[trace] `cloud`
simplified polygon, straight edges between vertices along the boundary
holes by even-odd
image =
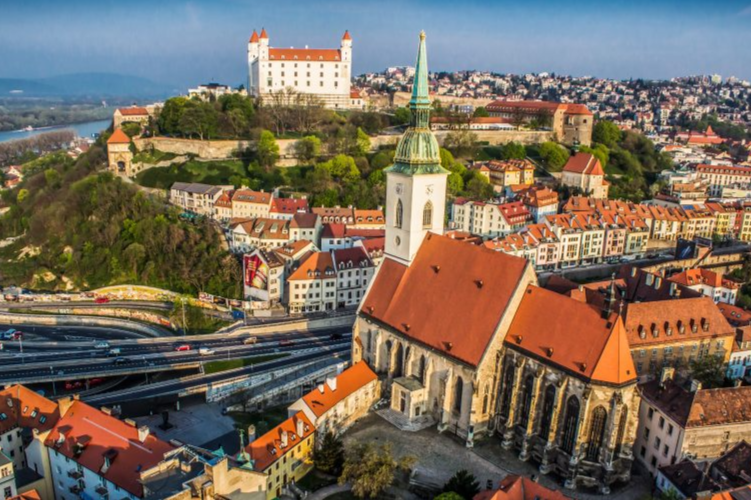
[[[740,11],[739,14],[741,16],[751,16],[751,4]]]

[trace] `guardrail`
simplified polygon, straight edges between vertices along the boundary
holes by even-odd
[[[0,311],[0,322],[17,325],[63,326],[93,326],[118,328],[129,330],[135,335],[141,335],[149,337],[165,337],[170,335],[165,330],[136,322],[113,318],[90,316],[53,315],[12,313]]]

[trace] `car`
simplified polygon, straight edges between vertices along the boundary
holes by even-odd
[[[96,297],[94,302],[97,304],[102,304],[110,302],[110,300],[109,298],[104,296],[99,296],[101,297]]]
[[[178,352],[190,351],[191,350],[191,346],[188,344],[184,344],[175,348],[175,351]]]
[[[19,331],[15,331],[11,338],[11,340],[19,340],[19,341],[23,339],[23,333]]]
[[[292,340],[286,339],[279,341],[279,346],[290,346],[294,344]]]
[[[249,345],[258,343],[257,342],[257,337],[249,337],[243,340],[243,344]]]
[[[114,359],[114,363],[117,365],[123,364],[127,362],[126,358],[120,357],[118,357]]]
[[[17,338],[20,334],[22,337],[22,333],[15,329],[11,328],[0,334],[0,339],[3,340],[17,340]]]
[[[117,356],[121,354],[121,349],[119,348],[111,348],[108,353],[109,356]]]
[[[202,347],[198,349],[199,354],[202,355],[210,355],[214,354],[214,350],[211,349],[207,347]]]
[[[97,349],[109,349],[110,347],[109,343],[105,341],[101,341],[103,342],[97,342],[94,347]]]

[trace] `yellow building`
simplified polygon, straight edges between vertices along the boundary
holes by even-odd
[[[252,441],[245,449],[254,471],[261,472],[267,474],[266,496],[267,500],[271,500],[281,496],[289,484],[296,482],[303,478],[312,468],[312,453],[314,448],[315,428],[303,412],[298,412],[262,436]]]
[[[504,188],[515,185],[532,185],[534,182],[534,165],[528,160],[520,160],[513,159],[501,161],[491,161],[475,166],[481,173],[487,177],[496,191],[502,191]]]

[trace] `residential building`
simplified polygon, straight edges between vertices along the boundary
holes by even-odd
[[[547,215],[555,215],[558,211],[558,206],[559,202],[558,193],[548,188],[540,186],[532,186],[517,193],[517,198],[523,203],[530,213],[535,223],[542,222]]]
[[[233,186],[216,186],[198,183],[190,183],[176,182],[170,187],[169,199],[170,203],[179,207],[185,211],[212,218],[216,216],[216,204],[225,190],[231,190]]]
[[[232,218],[238,219],[264,218],[269,217],[271,207],[273,194],[269,192],[259,191],[254,191],[246,189],[237,189],[232,196]]]
[[[269,210],[269,217],[288,220],[292,220],[297,213],[303,214],[309,212],[308,202],[306,198],[281,198],[274,196],[272,199],[271,206]]]
[[[658,468],[681,462],[686,458],[698,460],[714,459],[724,454],[741,442],[751,440],[751,415],[746,411],[751,403],[751,387],[738,387],[714,389],[702,389],[700,383],[696,381],[683,383],[673,379],[672,370],[666,369],[660,378],[640,385],[641,401],[639,412],[639,427],[635,450],[637,458],[651,474],[656,475]]]
[[[383,237],[385,230],[377,229],[360,229],[339,223],[325,223],[323,227],[320,238],[322,251],[332,251],[338,249],[352,248],[356,241]]]
[[[380,384],[377,376],[365,362],[359,361],[336,376],[327,378],[325,382],[321,384],[291,405],[288,410],[292,416],[298,412],[305,415],[315,428],[319,437],[331,432],[338,436],[346,430],[357,420],[365,415],[380,398]]]
[[[354,227],[361,229],[377,229],[381,230],[385,229],[385,217],[382,209],[368,210],[355,209],[355,218]]]
[[[228,225],[233,218],[232,203],[232,197],[235,191],[230,189],[231,190],[224,190],[216,200],[214,203],[214,209],[213,218],[223,225]]]
[[[563,169],[561,179],[562,185],[580,189],[584,193],[596,199],[608,199],[609,184],[604,179],[605,173],[599,161],[593,154],[578,152],[570,157]]]
[[[707,183],[708,187],[708,192],[710,196],[719,197],[722,193],[722,188],[726,186],[731,186],[741,184],[746,185],[751,183],[751,167],[719,165],[700,164],[696,166],[696,171],[699,179]]]
[[[668,280],[675,282],[697,291],[710,298],[716,303],[723,303],[734,305],[739,287],[739,284],[728,279],[724,278],[722,274],[703,268],[692,268],[670,276]]]
[[[571,145],[581,144],[586,146],[590,146],[594,120],[594,116],[587,106],[582,104],[565,103],[538,101],[523,101],[499,100],[487,104],[486,108],[491,117],[502,117],[520,123],[529,123],[535,121],[542,123],[547,122],[555,137],[564,144]]]
[[[506,203],[488,202],[477,202],[458,197],[452,205],[451,216],[449,223],[449,228],[487,237],[497,237],[518,231],[532,221],[532,216],[526,206],[520,201]]]
[[[291,242],[291,233],[290,229],[291,221],[285,220],[266,218],[255,218],[240,222],[230,223],[230,250],[236,253],[247,253],[256,248],[269,250],[281,247]]]
[[[293,216],[289,226],[291,240],[295,241],[306,240],[312,242],[316,247],[320,247],[321,243],[320,239],[322,230],[321,218],[316,213],[295,213]]]
[[[319,216],[323,224],[332,223],[348,225],[355,225],[355,210],[352,206],[346,207],[321,207],[314,207],[310,210]]]
[[[2,498],[7,499],[16,496],[17,493],[13,461],[2,451],[0,451],[0,494],[3,494]]]
[[[732,346],[731,353],[728,361],[726,377],[732,380],[744,378],[749,375],[749,367],[751,367],[751,326],[744,326],[736,329],[736,335],[735,340]]]
[[[288,307],[290,313],[299,313],[325,311],[331,311],[337,309],[337,298],[336,294],[337,276],[332,254],[328,252],[314,252],[301,262],[297,268],[287,277],[288,297]]]
[[[267,33],[264,28],[259,35],[255,29],[248,43],[248,55],[249,77],[248,88],[251,95],[273,102],[283,99],[281,103],[286,104],[287,90],[291,90],[297,95],[302,95],[319,102],[330,108],[349,109],[352,104],[351,90],[352,50],[352,39],[349,32],[344,32],[339,49],[279,48],[270,47]]]
[[[482,172],[487,172],[490,182],[493,186],[495,191],[501,193],[508,187],[514,185],[532,185],[534,182],[534,174],[535,166],[528,159],[519,160],[511,159],[509,160],[493,160],[481,163],[475,163],[471,168],[475,169],[482,168]]]
[[[247,300],[253,300],[270,303],[279,303],[284,296],[285,278],[285,262],[277,256],[276,252],[257,248],[243,256],[244,296]]]
[[[337,308],[357,306],[363,298],[375,271],[375,266],[365,249],[359,246],[350,248],[334,250],[332,252],[334,263],[337,273]]]

